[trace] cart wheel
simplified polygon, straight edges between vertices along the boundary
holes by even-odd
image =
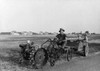
[[[47,62],[47,55],[45,49],[41,48],[37,50],[34,56],[34,59],[36,68],[38,68],[38,69],[43,67]]]
[[[79,41],[78,47],[77,51],[82,51],[83,46],[83,42]]]
[[[67,59],[69,62],[72,58],[72,50],[69,48],[67,51]]]
[[[83,48],[83,54],[85,57],[88,56],[89,51],[89,47],[87,43]]]

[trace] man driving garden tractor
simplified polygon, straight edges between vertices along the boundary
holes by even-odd
[[[66,37],[67,37],[65,33],[64,34],[65,30],[61,28],[60,27],[59,34],[56,35],[57,43],[58,46],[64,48],[64,47],[66,43],[65,40],[66,42]]]

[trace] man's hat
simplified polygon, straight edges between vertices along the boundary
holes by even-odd
[[[89,34],[85,33],[84,32],[84,36],[87,36]]]
[[[62,32],[66,31],[62,28],[60,28],[59,32],[64,31]]]

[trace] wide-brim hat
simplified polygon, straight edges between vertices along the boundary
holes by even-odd
[[[59,32],[63,31],[64,32],[66,31],[62,28],[60,28]]]

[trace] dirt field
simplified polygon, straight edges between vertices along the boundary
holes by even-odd
[[[35,43],[40,45],[41,44],[49,38],[53,38],[55,36],[43,36],[37,35],[39,36],[0,36],[0,71],[36,71],[33,69],[29,68],[28,64],[26,63],[22,65],[21,66],[18,62],[20,47],[19,49],[19,45],[20,43],[24,43],[27,41],[25,40],[30,40],[35,42]],[[89,41],[90,53],[91,53],[95,52],[100,51],[100,35],[93,35],[95,36],[91,36],[89,37]]]

